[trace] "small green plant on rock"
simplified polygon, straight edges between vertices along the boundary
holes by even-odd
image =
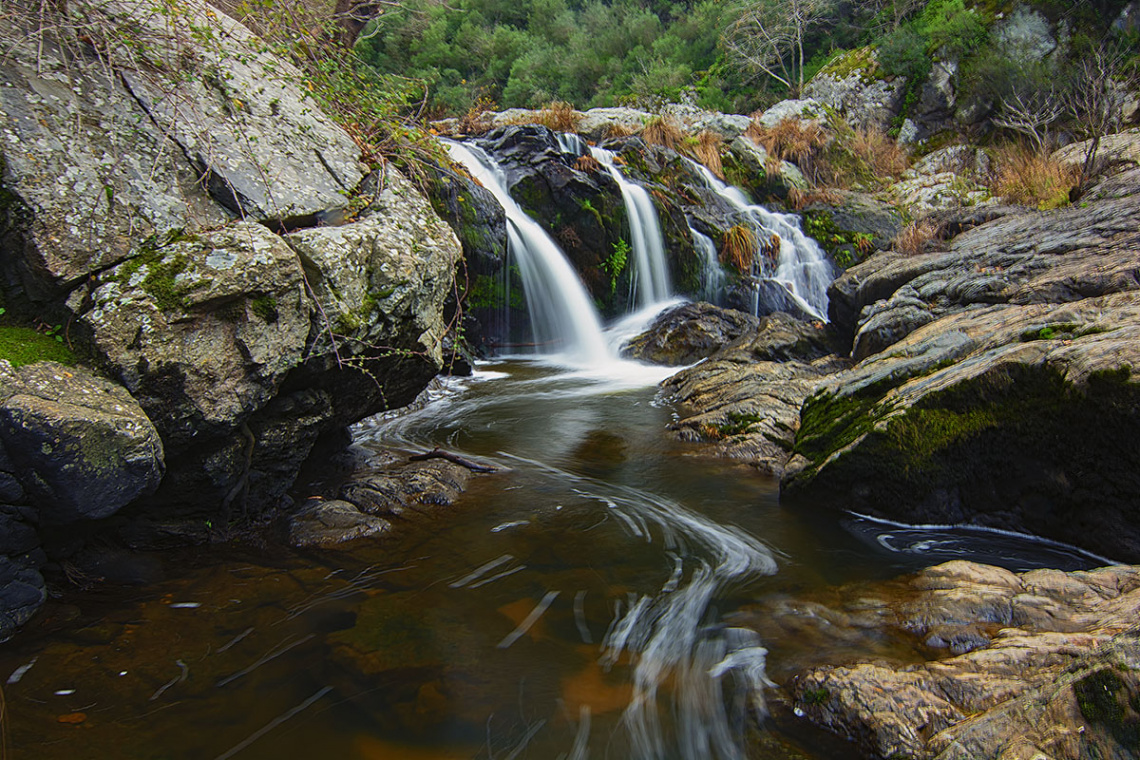
[[[631,249],[628,243],[623,239],[619,239],[614,243],[610,255],[599,266],[609,276],[611,295],[616,292],[617,283],[620,277],[625,270],[628,263],[628,259]]]

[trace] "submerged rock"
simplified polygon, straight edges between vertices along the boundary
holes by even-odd
[[[340,500],[309,500],[301,510],[289,519],[289,545],[301,548],[319,546],[330,546],[361,538],[374,537],[385,533],[392,527],[389,522],[373,515],[364,514],[353,504]]]

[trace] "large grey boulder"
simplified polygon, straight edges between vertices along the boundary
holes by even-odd
[[[135,33],[151,44],[141,53],[126,45],[113,50],[110,60],[123,66],[123,82],[149,118],[174,141],[199,172],[212,196],[236,215],[283,222],[310,221],[316,214],[342,208],[363,177],[359,161],[360,151],[348,134],[318,109],[312,96],[305,90],[302,72],[268,52],[264,43],[244,27],[200,0],[181,2],[176,13],[162,13],[146,0],[116,0],[98,3],[91,11],[105,14],[112,23],[128,17],[141,27]],[[179,70],[171,71],[172,62],[183,62],[184,41],[198,34],[199,48]]]
[[[136,397],[159,431],[170,466],[158,493],[138,499],[129,515],[157,519],[161,513],[198,525],[277,504],[320,436],[382,409],[409,402],[440,368],[448,298],[455,298],[453,271],[460,257],[457,241],[414,187],[390,166],[363,179],[360,151],[348,134],[321,112],[295,68],[269,54],[267,44],[200,0],[160,8],[137,0],[77,1],[53,8],[42,18],[20,6],[0,19],[7,87],[0,88],[0,200],[3,289],[8,310],[69,321],[71,336]],[[0,474],[0,494],[28,488]]]
[[[107,517],[139,497],[155,491],[164,473],[163,444],[154,426],[135,400],[120,386],[82,370],[50,362],[40,362],[15,370],[6,362],[0,361],[0,440],[4,453],[0,460],[11,468],[10,475],[21,485],[43,524],[56,524]],[[13,554],[28,550],[23,546],[10,546]]]
[[[274,397],[286,372],[300,363],[311,328],[311,302],[306,292],[301,262],[286,242],[258,223],[236,222],[213,231],[144,243],[126,262],[103,272],[72,293],[67,303],[114,374],[148,411],[175,452],[195,439],[230,430]]]
[[[180,4],[167,15],[141,0],[82,1],[54,6],[44,19],[15,7],[0,20],[0,41],[6,52],[1,71],[6,85],[0,91],[0,182],[5,190],[0,208],[5,249],[4,275],[7,285],[41,302],[128,257],[140,239],[177,229],[191,231],[216,227],[234,214],[295,225],[346,205],[346,195],[360,183],[359,151],[347,134],[319,111],[294,68],[264,52],[264,44],[236,23],[197,0]],[[126,19],[130,20],[135,45],[118,38]]]
[[[907,82],[905,77],[887,77],[880,71],[875,50],[861,48],[839,55],[804,86],[803,97],[817,101],[836,110],[852,128],[873,128],[886,133],[901,110]]]
[[[354,394],[334,393],[334,412],[345,425],[375,411],[399,407],[411,402],[443,365],[443,340],[451,326],[445,320],[445,305],[456,295],[454,273],[463,253],[452,229],[437,216],[424,196],[400,173],[390,166],[378,178],[368,206],[356,221],[341,226],[308,228],[288,235],[286,240],[304,263],[317,307],[307,352],[307,373],[319,368],[328,373],[347,365],[359,370]]]

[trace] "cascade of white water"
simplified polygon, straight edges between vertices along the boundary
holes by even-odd
[[[724,200],[747,216],[761,240],[779,240],[775,271],[766,278],[783,285],[801,308],[820,319],[826,320],[827,300],[826,290],[831,280],[832,268],[820,246],[802,231],[798,217],[792,214],[779,214],[752,203],[743,192],[719,179],[706,167],[695,161],[689,163],[700,173],[709,189],[721,196]]]
[[[589,147],[590,154],[607,169],[620,188],[628,218],[634,259],[634,287],[633,300],[641,309],[666,300],[670,295],[670,285],[660,222],[652,200],[644,187],[626,178],[616,166],[614,153],[598,147]]]
[[[697,251],[701,258],[702,266],[700,278],[701,285],[700,298],[711,303],[716,303],[724,287],[727,276],[719,260],[715,244],[712,239],[690,226],[690,231]]]
[[[502,206],[507,217],[508,241],[511,256],[517,262],[522,279],[536,343],[547,353],[558,353],[575,364],[594,364],[611,360],[612,355],[593,304],[577,275],[559,247],[550,237],[509,195],[505,173],[489,155],[477,146],[444,141],[452,159],[461,164],[493,194]]]

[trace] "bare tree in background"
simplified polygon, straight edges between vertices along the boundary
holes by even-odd
[[[803,88],[804,41],[807,31],[825,17],[833,5],[833,0],[753,0],[744,6],[743,15],[725,32],[724,41],[731,54],[743,68],[765,74],[786,86],[794,94],[798,94]]]
[[[1123,50],[1111,44],[1104,44],[1078,62],[1072,84],[1063,100],[1067,110],[1074,119],[1079,133],[1089,141],[1082,167],[1081,178],[1082,187],[1098,170],[1098,154],[1103,137],[1119,130],[1123,122],[1123,109],[1129,76],[1126,68],[1127,56]]]
[[[1000,111],[993,119],[994,124],[1029,137],[1038,152],[1044,151],[1051,141],[1049,129],[1067,110],[1060,93],[1056,87],[1050,85],[1042,89],[1023,87],[1016,88],[1010,95],[1002,98]]]

